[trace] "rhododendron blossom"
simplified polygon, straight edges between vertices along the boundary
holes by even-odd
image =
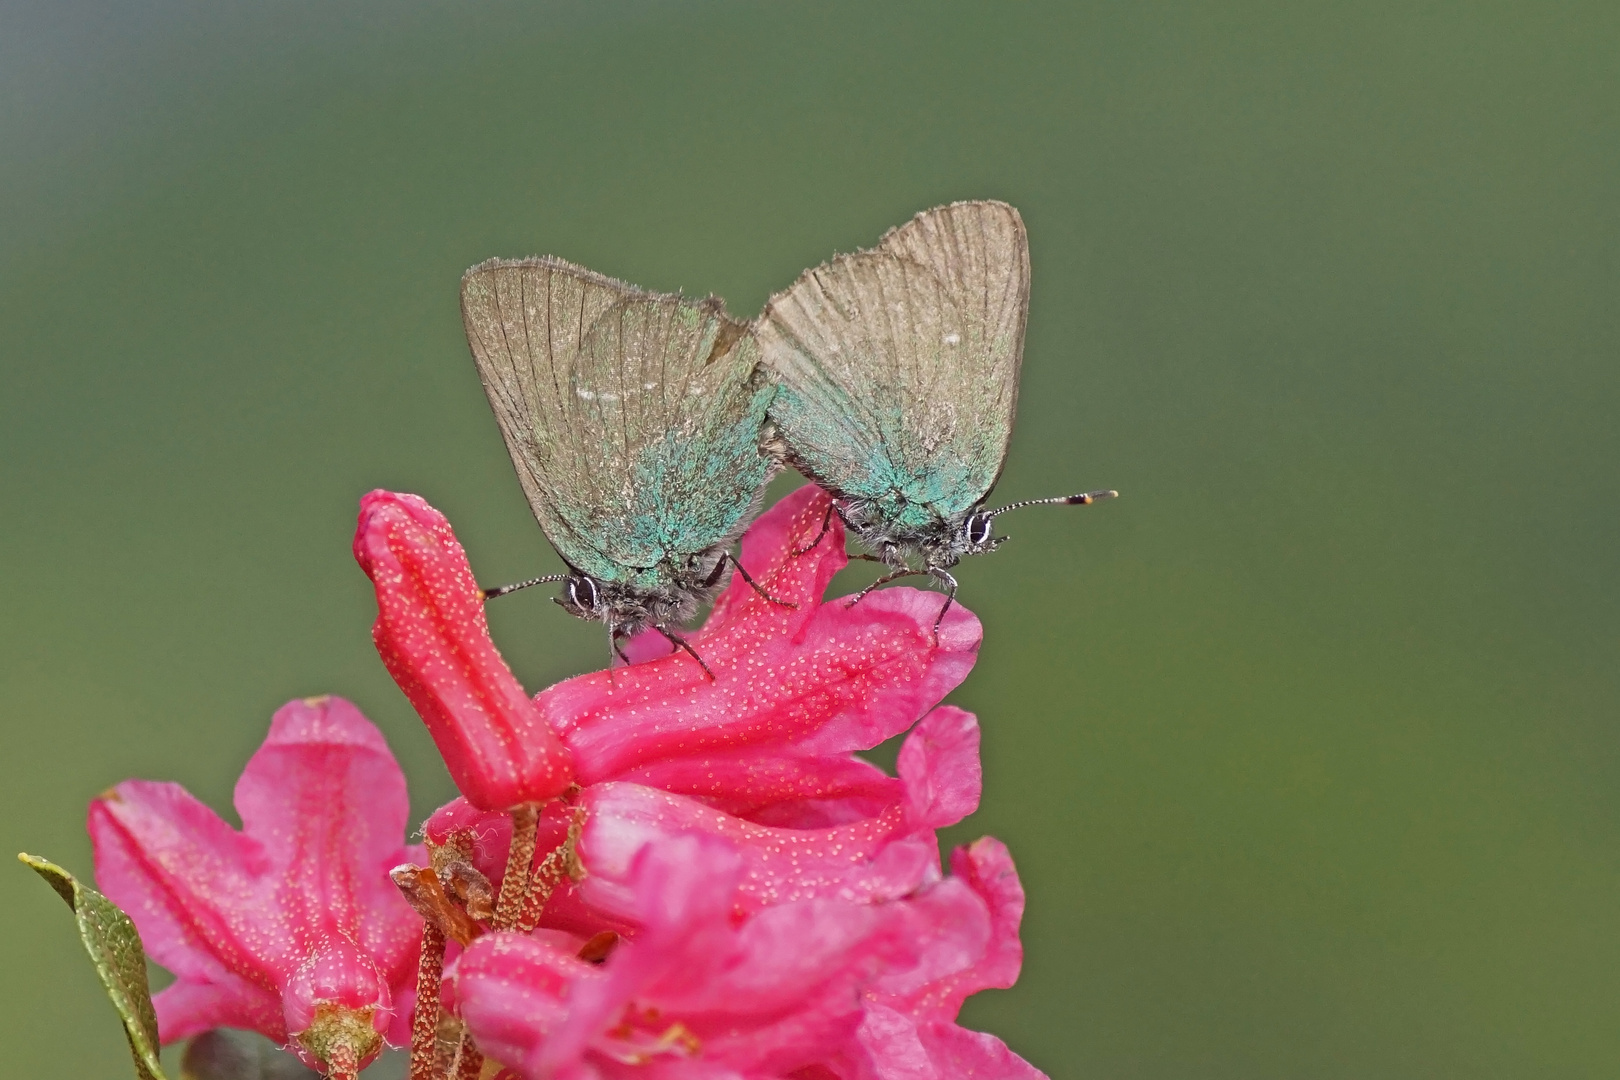
[[[565,681],[537,695],[536,704],[570,749],[581,789],[540,817],[538,851],[572,847],[581,880],[560,882],[531,933],[481,936],[452,966],[455,1006],[480,1048],[526,1077],[611,1075],[630,1067],[704,1075],[827,1075],[857,1077],[1039,1076],[997,1040],[954,1025],[963,998],[980,989],[1012,985],[1022,956],[1016,933],[1024,899],[1004,848],[989,840],[954,854],[951,877],[942,877],[935,832],[976,809],[981,783],[976,719],[962,710],[934,705],[971,670],[980,627],[969,611],[952,608],[935,636],[938,595],[896,588],[851,604],[821,601],[832,576],[845,565],[841,528],[821,491],[805,487],[762,516],[744,537],[742,560],[761,590],[735,580],[690,641],[715,677],[652,634],[630,643],[631,664]],[[492,879],[506,875],[511,822],[457,800],[437,812],[425,827],[430,844],[461,843],[473,865]],[[854,756],[907,729],[895,777]],[[624,938],[599,968],[578,955],[614,933]],[[772,944],[773,953],[743,948],[737,935]]]
[[[972,670],[983,631],[970,611],[906,587],[823,601],[834,575],[846,565],[843,528],[826,493],[805,486],[762,515],[743,537],[739,574],[687,642],[703,663],[651,632],[627,643],[629,663],[569,679],[529,698],[491,640],[475,576],[446,519],[419,497],[375,491],[364,499],[353,550],[377,591],[375,642],[385,664],[429,729],[462,793],[425,822],[426,848],[404,847],[404,781],[375,728],[338,698],[286,706],[237,787],[244,829],[238,834],[176,786],[129,781],[92,805],[91,824],[102,887],[132,913],[155,958],[180,976],[157,1000],[165,1041],[229,1024],[263,1031],[332,1076],[350,1077],[382,1043],[411,1041],[411,1080],[954,1080],[961,1077],[1037,1080],[1042,1075],[995,1038],[955,1023],[965,997],[1017,979],[1024,895],[1006,848],[989,838],[955,851],[943,866],[936,833],[976,810],[982,787],[977,718],[940,701]],[[858,755],[903,734],[893,777]]]
[[[276,713],[264,743],[249,761],[236,785],[234,803],[244,826],[239,833],[177,784],[129,780],[93,801],[88,815],[99,885],[132,917],[152,958],[176,974],[177,981],[154,998],[163,1043],[168,1043],[221,1026],[252,1029],[294,1049],[313,1067],[351,1073],[376,1055],[386,1034],[397,1042],[407,1038],[420,920],[387,879],[388,869],[421,853],[404,843],[408,804],[404,778],[378,730],[349,702],[331,697],[291,702]]]
[[[553,797],[568,786],[572,778],[568,754],[534,708],[489,638],[483,611],[483,595],[446,519],[419,497],[375,490],[364,498],[353,547],[356,558],[375,585],[379,610],[372,636],[385,664],[421,716],[463,795],[483,809],[500,810]]]

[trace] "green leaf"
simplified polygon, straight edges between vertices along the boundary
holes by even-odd
[[[181,1080],[319,1080],[320,1074],[305,1067],[294,1054],[279,1049],[269,1040],[255,1033],[217,1028],[193,1038],[188,1045],[180,1066]]]
[[[139,1080],[166,1080],[158,1059],[158,1029],[147,980],[145,954],[135,925],[121,909],[54,863],[23,853],[18,858],[42,876],[60,894],[74,912],[81,940],[106,990],[122,1020]]]

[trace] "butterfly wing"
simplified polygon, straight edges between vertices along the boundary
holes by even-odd
[[[770,392],[756,376],[758,348],[744,326],[726,317],[720,302],[648,292],[554,258],[487,262],[467,272],[462,289],[463,322],[490,402],[534,515],[567,563],[601,580],[656,586],[663,567],[729,539],[740,526],[771,466],[757,445]]]
[[[766,364],[782,385],[771,412],[798,463],[825,485],[847,496],[883,504],[902,530],[960,514],[980,502],[998,477],[1011,433],[1028,297],[1027,239],[1017,211],[1001,202],[970,202],[932,209],[886,235],[876,249],[834,259],[808,272],[769,303],[756,325]]]

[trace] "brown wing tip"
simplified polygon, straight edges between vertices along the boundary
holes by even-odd
[[[1014,232],[1018,234],[1026,233],[1020,212],[1011,204],[998,200],[960,200],[926,209],[915,214],[910,221],[888,230],[879,241],[879,248],[884,247],[895,236],[935,218],[955,215],[968,212],[994,212],[1010,219]]]
[[[802,272],[786,287],[772,294],[753,323],[756,327],[768,319],[778,301],[793,291],[807,279],[826,268],[839,265],[859,258],[888,253],[884,250],[893,237],[937,216],[970,210],[991,210],[1001,212],[1009,218],[1015,232],[1022,236],[1026,231],[1019,211],[1011,204],[998,200],[961,200],[939,205],[919,212],[904,224],[892,227],[884,233],[873,248],[860,248],[848,253],[837,253],[829,259]]]
[[[539,255],[518,259],[492,258],[471,267],[463,273],[461,289],[464,298],[469,284],[478,277],[499,270],[522,270],[533,269],[563,274],[581,281],[609,289],[621,295],[621,301],[648,301],[679,304],[697,308],[708,314],[736,322],[726,311],[724,299],[712,294],[701,297],[690,297],[681,292],[662,292],[646,288],[597,272],[554,255]]]
[[[554,255],[537,255],[519,259],[491,258],[473,266],[463,273],[462,282],[463,293],[471,281],[480,276],[498,270],[513,270],[536,269],[563,274],[593,284],[631,295],[662,295],[616,278],[597,272]]]

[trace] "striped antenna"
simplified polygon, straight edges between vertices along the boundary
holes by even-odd
[[[570,576],[566,574],[554,574],[533,578],[525,581],[482,590],[486,601],[492,599],[539,584],[564,581]]]
[[[1119,492],[1113,490],[1098,490],[1074,495],[1019,501],[989,512],[986,516],[992,518],[1006,512],[1033,505],[1089,505],[1096,502],[1117,497]]]

